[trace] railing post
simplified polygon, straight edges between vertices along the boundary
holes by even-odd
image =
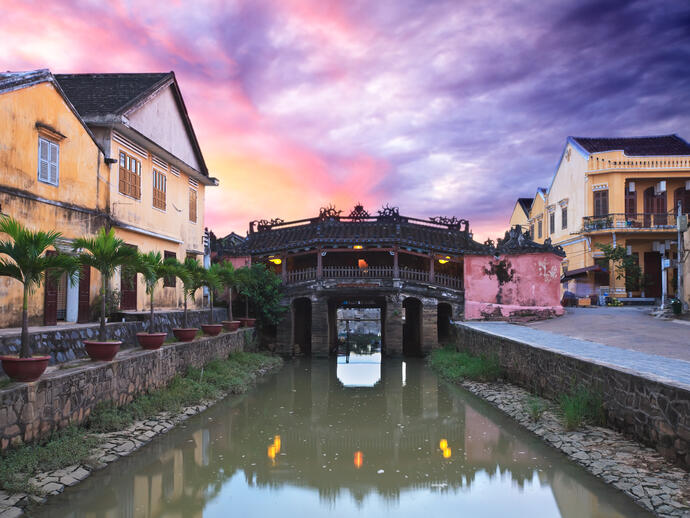
[[[432,253],[430,256],[429,281],[430,283],[434,283],[435,281],[435,266],[434,257]]]
[[[323,268],[322,253],[321,248],[317,248],[317,265],[316,278],[318,279],[322,279],[323,273]]]
[[[394,249],[393,262],[393,278],[400,278],[399,262],[398,249],[397,245]]]

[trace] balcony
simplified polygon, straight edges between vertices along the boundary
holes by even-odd
[[[619,213],[609,214],[605,216],[591,216],[583,218],[583,225],[582,232],[611,231],[674,231],[676,228],[676,223],[677,215],[672,213],[641,213],[627,214]]]
[[[364,268],[345,266],[324,266],[322,276],[318,276],[317,268],[309,268],[285,272],[285,284],[293,284],[314,281],[320,278],[325,279],[391,279],[396,278],[394,268],[385,266],[377,267],[373,266]],[[433,284],[458,290],[463,290],[463,279],[452,275],[409,268],[399,268],[397,278],[405,280]]]

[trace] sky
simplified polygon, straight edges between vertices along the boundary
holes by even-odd
[[[55,73],[106,72],[175,72],[211,175],[219,178],[220,187],[207,189],[206,225],[219,236],[235,231],[244,236],[250,220],[279,217],[287,220],[315,216],[321,206],[333,204],[346,213],[359,201],[372,213],[385,204],[399,207],[401,214],[416,217],[443,215],[469,219],[476,238],[503,235],[517,197],[532,197],[538,186],[548,186],[568,136],[632,136],[676,133],[690,140],[690,3],[679,0],[625,1],[340,0],[53,1],[0,0],[0,70],[48,68]]]

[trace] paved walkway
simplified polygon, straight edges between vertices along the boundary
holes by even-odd
[[[464,322],[463,325],[499,336],[522,342],[531,346],[586,360],[598,364],[641,375],[647,378],[665,383],[669,383],[690,390],[690,362],[602,344],[523,326],[501,322]]]
[[[690,361],[690,321],[670,320],[661,320],[650,316],[651,307],[595,307],[591,308],[566,308],[566,314],[562,317],[525,324],[532,328],[569,336],[625,349]]]

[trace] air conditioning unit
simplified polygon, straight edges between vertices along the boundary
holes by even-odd
[[[662,193],[666,192],[666,181],[659,181],[656,185],[655,183],[654,189],[655,195],[658,195]]]
[[[635,183],[636,182],[632,181],[628,183],[628,191],[631,193],[635,192]]]

